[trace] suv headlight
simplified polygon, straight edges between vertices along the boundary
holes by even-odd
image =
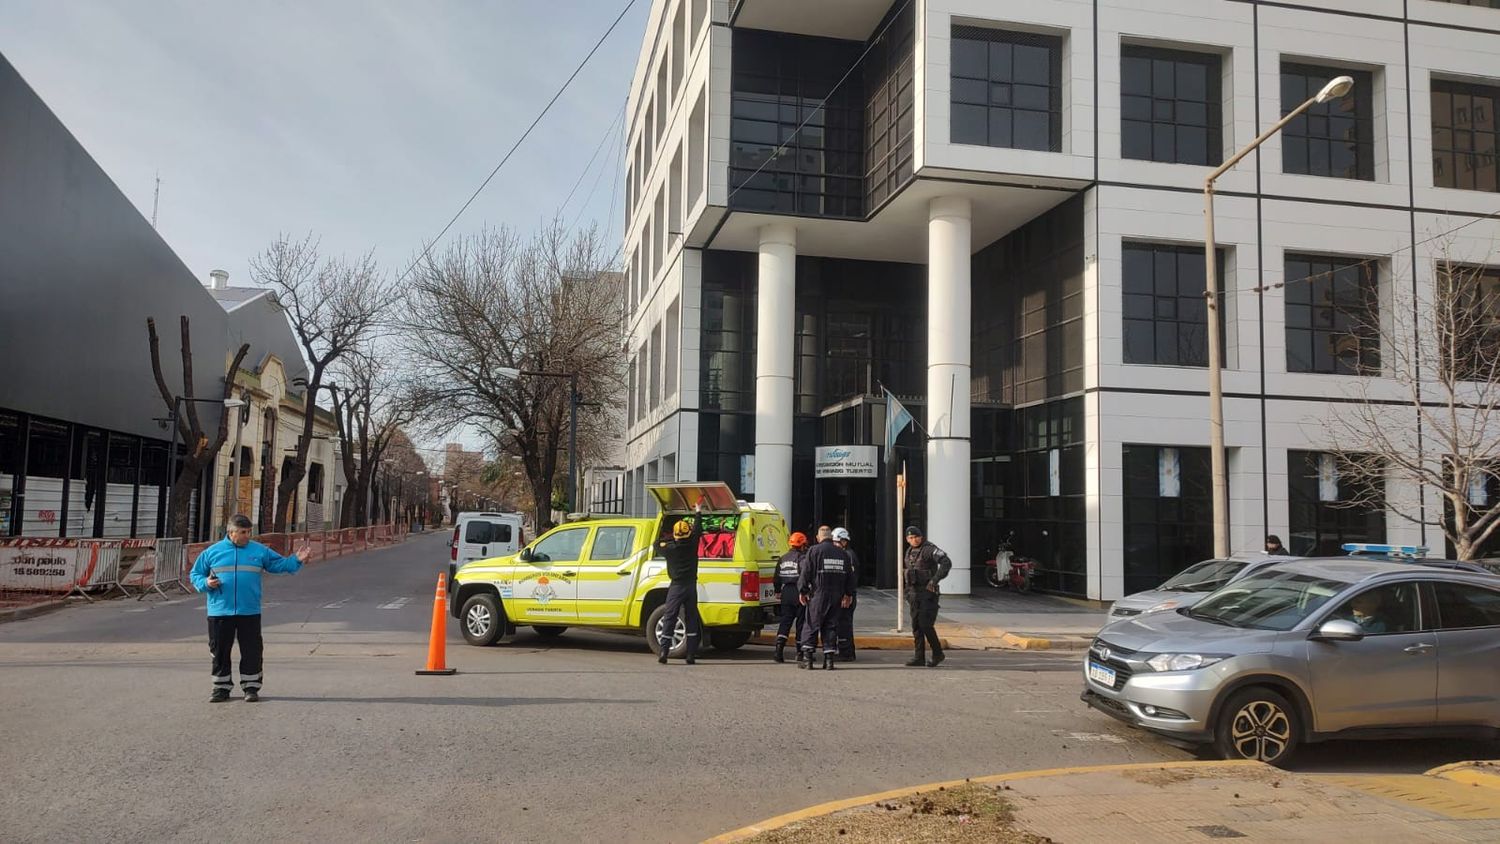
[[[1185,653],[1183,654],[1158,654],[1145,662],[1154,671],[1160,672],[1193,670],[1211,666],[1227,657],[1223,655]]]
[[[1175,600],[1168,600],[1159,603],[1145,610],[1145,614],[1155,613],[1174,609],[1179,605],[1179,601]]]

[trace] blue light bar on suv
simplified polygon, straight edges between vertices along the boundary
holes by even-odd
[[[1366,543],[1346,543],[1341,548],[1352,556],[1367,555],[1382,556],[1396,558],[1421,559],[1427,556],[1429,549],[1424,546],[1397,545]]]

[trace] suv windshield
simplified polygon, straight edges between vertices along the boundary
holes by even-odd
[[[1237,627],[1282,631],[1289,630],[1348,586],[1347,582],[1272,569],[1246,578],[1224,587],[1186,611],[1187,615],[1196,619]]]
[[[1248,563],[1243,561],[1231,560],[1208,560],[1189,567],[1165,582],[1159,589],[1167,591],[1198,592],[1210,592],[1224,585]]]

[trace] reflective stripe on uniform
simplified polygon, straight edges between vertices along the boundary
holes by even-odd
[[[231,572],[251,572],[260,573],[264,571],[263,567],[248,565],[235,565],[231,566],[223,566],[211,569],[211,572],[216,575],[220,573]]]
[[[254,681],[257,682],[261,680],[263,675],[258,673],[253,675],[241,675],[241,682],[250,682]]]

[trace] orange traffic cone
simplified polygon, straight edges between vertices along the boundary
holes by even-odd
[[[418,675],[451,675],[456,673],[456,669],[445,667],[446,609],[446,592],[445,575],[440,573],[437,582],[430,633],[429,650],[426,668],[415,672]]]

